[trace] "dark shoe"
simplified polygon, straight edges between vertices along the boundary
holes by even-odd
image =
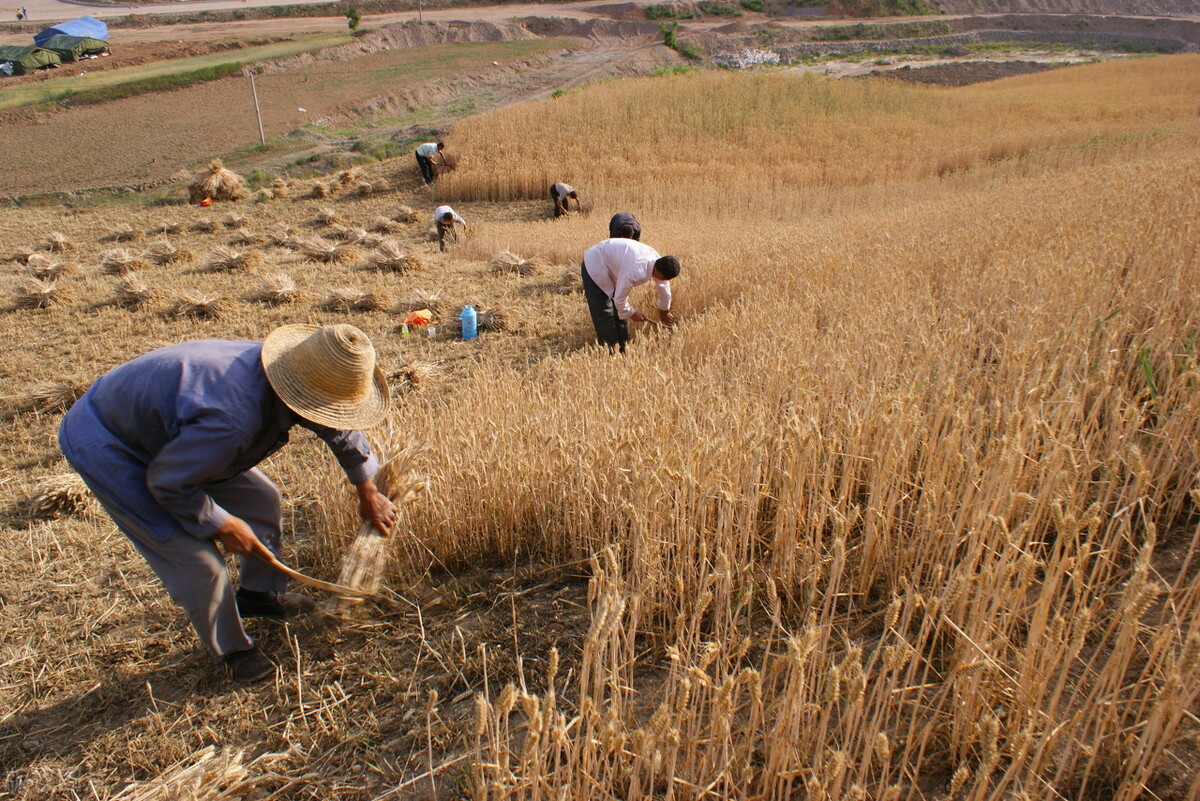
[[[223,662],[229,671],[232,678],[235,682],[248,683],[260,681],[275,673],[275,665],[257,645],[248,650],[232,652],[223,657]]]
[[[281,619],[295,617],[308,614],[314,611],[316,606],[314,601],[301,593],[291,592],[276,593],[252,591],[240,587],[236,593],[236,601],[239,614],[242,618],[260,618]]]

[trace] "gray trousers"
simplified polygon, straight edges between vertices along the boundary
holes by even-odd
[[[95,493],[101,505],[148,563],[169,594],[184,610],[202,643],[217,657],[253,647],[254,643],[245,631],[236,607],[234,591],[225,562],[214,541],[198,539],[180,529],[164,542],[157,542],[137,520],[124,513],[117,504],[107,503],[103,491]],[[246,522],[260,541],[273,553],[279,554],[282,519],[280,493],[272,481],[258,469],[254,468],[229,480],[204,486],[205,490],[218,505]],[[257,557],[240,557],[240,585],[249,590],[281,593],[286,587],[287,578]]]

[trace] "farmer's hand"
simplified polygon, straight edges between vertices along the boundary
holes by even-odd
[[[231,515],[227,520],[217,531],[215,536],[221,543],[224,549],[229,553],[241,556],[255,555],[264,558],[269,557],[270,553],[265,546],[255,535],[247,523],[241,519]]]
[[[368,480],[356,486],[359,497],[360,515],[366,520],[372,523],[383,536],[388,536],[398,517],[398,509],[394,503],[378,491],[372,480]]]
[[[676,317],[668,310],[660,310],[660,318],[663,324],[669,326],[673,326],[676,322]]]

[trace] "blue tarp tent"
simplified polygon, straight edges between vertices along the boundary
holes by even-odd
[[[43,30],[34,36],[35,46],[42,47],[47,40],[56,35],[60,34],[69,36],[88,37],[104,41],[108,39],[108,28],[106,24],[89,16],[85,16],[50,27]]]

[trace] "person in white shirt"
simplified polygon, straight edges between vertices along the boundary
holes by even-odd
[[[628,321],[650,321],[628,301],[633,287],[652,281],[656,292],[656,304],[661,322],[667,325],[674,324],[675,318],[671,311],[671,292],[669,282],[680,274],[680,263],[674,256],[661,256],[650,246],[630,238],[609,238],[585,251],[581,272],[585,295],[598,341],[623,353],[628,339]]]
[[[440,163],[446,164],[445,156],[441,153],[446,148],[443,141],[429,142],[420,145],[416,148],[415,156],[425,184],[429,185],[433,180],[435,176],[433,165],[435,157],[440,157]]]
[[[560,182],[556,182],[550,188],[550,197],[554,205],[554,217],[557,218],[568,213],[570,200],[575,199],[577,212],[581,207],[580,202],[576,191],[570,185]]]
[[[460,216],[448,205],[441,205],[434,210],[434,222],[438,234],[439,250],[445,252],[445,240],[447,233],[452,234],[457,243],[457,232],[454,227],[455,223],[461,224],[465,231],[467,225],[466,221]]]

